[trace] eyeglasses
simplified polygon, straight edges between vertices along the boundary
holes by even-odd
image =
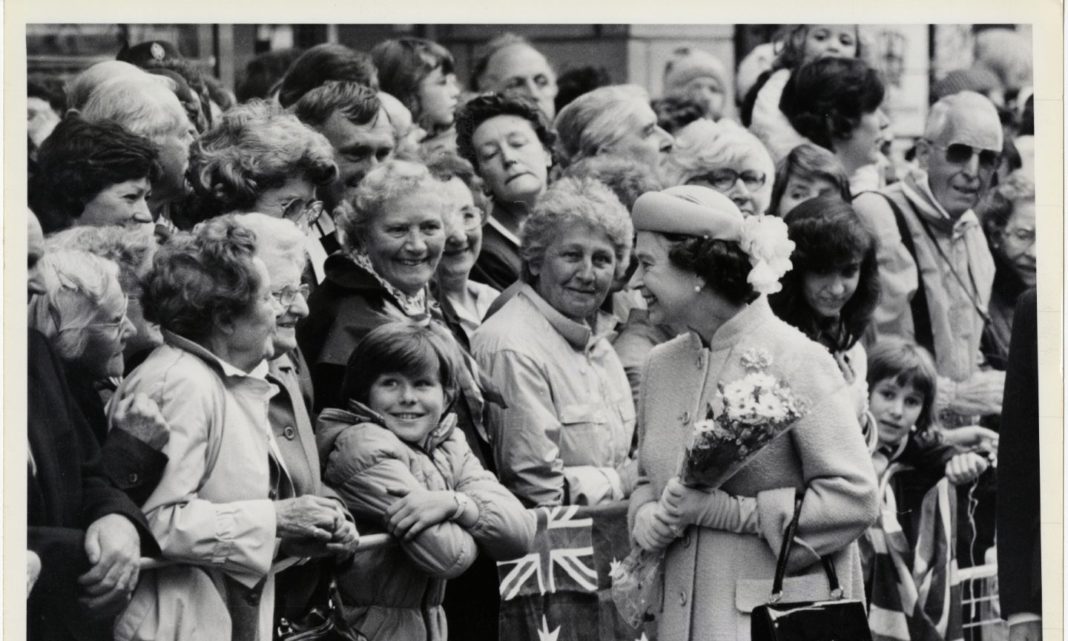
[[[483,221],[483,212],[477,207],[465,207],[460,213],[462,225],[465,231],[472,231],[481,228]]]
[[[1021,228],[1017,228],[1011,231],[1006,229],[1002,231],[1003,236],[1013,238],[1017,241],[1029,245],[1034,243],[1036,239],[1036,234],[1034,229]]]
[[[996,168],[1000,159],[1000,153],[992,150],[980,149],[961,143],[955,143],[948,146],[944,146],[929,141],[931,145],[939,149],[943,150],[945,159],[948,163],[960,165],[966,164],[970,162],[973,155],[978,154],[980,170],[990,171]]]
[[[302,284],[297,287],[287,286],[281,290],[271,293],[275,300],[282,306],[286,308],[290,307],[299,295],[306,299],[309,294],[311,288],[306,284]]]
[[[687,184],[706,184],[720,191],[726,191],[731,189],[739,179],[749,190],[755,190],[764,186],[767,177],[764,172],[749,170],[738,172],[732,169],[717,169],[689,180]]]
[[[91,328],[99,328],[108,331],[121,331],[128,321],[128,313],[129,297],[124,297],[121,317],[117,321],[107,322],[92,322],[81,325],[64,326],[59,329],[60,332],[86,329]],[[58,311],[53,308],[53,314],[58,326],[60,320]]]
[[[296,199],[285,205],[283,211],[283,218],[293,222],[305,233],[318,221],[324,211],[324,203],[318,200],[307,202],[301,199]]]

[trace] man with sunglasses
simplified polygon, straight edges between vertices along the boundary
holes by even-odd
[[[933,353],[939,375],[938,406],[943,423],[950,427],[977,423],[980,416],[1001,413],[1004,373],[985,369],[978,353],[994,276],[994,264],[979,221],[972,210],[990,186],[999,162],[1004,137],[996,108],[988,99],[975,92],[962,92],[942,98],[930,110],[923,139],[917,142],[917,159],[921,168],[881,191],[860,194],[853,203],[858,214],[869,222],[879,237],[879,265],[882,296],[872,322],[878,336],[897,335],[915,340]]]

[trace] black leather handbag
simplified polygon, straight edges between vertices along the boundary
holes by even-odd
[[[797,498],[795,506],[794,516],[787,528],[779,554],[772,592],[768,603],[754,608],[751,614],[751,641],[872,641],[864,603],[857,599],[844,599],[834,566],[830,559],[821,556],[821,563],[827,575],[831,592],[830,600],[780,603],[787,561],[796,531],[802,498]]]

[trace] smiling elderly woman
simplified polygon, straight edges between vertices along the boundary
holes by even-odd
[[[424,165],[392,159],[365,175],[351,201],[342,207],[338,221],[343,250],[329,257],[325,264],[326,280],[310,295],[310,315],[297,329],[298,342],[310,364],[316,395],[316,409],[341,406],[340,386],[349,354],[362,337],[374,327],[393,320],[428,319],[431,313],[428,286],[444,250],[447,200],[443,195],[443,185],[433,177]]]
[[[775,167],[767,150],[756,137],[732,121],[724,120],[717,122],[698,120],[678,131],[675,145],[663,167],[664,184],[669,186],[696,185],[712,188],[728,196],[745,215],[764,215],[770,204]]]
[[[118,400],[142,392],[156,402],[172,433],[164,451],[169,459],[161,480],[142,507],[164,557],[178,564],[145,576],[115,628],[115,639],[205,638],[265,641],[271,637],[275,577],[269,573],[277,548],[299,554],[316,543],[341,541],[351,531],[337,502],[315,496],[296,496],[291,479],[268,432],[268,401],[275,389],[264,379],[273,350],[278,310],[264,262],[255,256],[255,235],[229,220],[198,228],[196,235],[177,234],[157,253],[143,296],[146,315],[162,327],[165,343],[122,383],[115,396]]]
[[[610,290],[618,257],[629,258],[633,229],[627,211],[607,187],[593,180],[562,179],[545,194],[521,230],[523,261],[522,282],[517,293],[474,333],[471,350],[488,375],[500,386],[508,408],[491,406],[491,439],[501,481],[527,505],[595,504],[626,498],[634,484],[634,461],[629,457],[635,421],[634,407],[624,369],[606,338],[593,335],[589,323]]]

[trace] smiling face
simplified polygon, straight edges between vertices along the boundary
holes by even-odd
[[[410,376],[400,373],[385,373],[378,376],[369,388],[367,405],[385,419],[387,428],[401,439],[410,443],[418,443],[439,425],[445,406],[445,394],[438,372],[426,371],[414,376]]]
[[[482,228],[483,214],[475,205],[471,192],[460,178],[454,177],[444,184],[446,199],[450,204],[450,211],[445,220],[446,241],[444,249],[437,271],[439,277],[450,278],[457,278],[466,280],[480,252],[482,241]]]
[[[812,25],[808,27],[804,43],[804,61],[808,62],[825,57],[855,58],[857,54],[857,26],[853,25],[823,24],[825,25]]]
[[[568,318],[577,322],[583,322],[595,313],[606,297],[613,280],[616,260],[614,246],[604,232],[581,223],[575,223],[558,232],[553,242],[549,244],[541,261],[528,267],[537,280],[535,290],[555,309]]]
[[[148,178],[140,178],[110,185],[87,202],[80,217],[76,221],[78,225],[94,226],[120,225],[118,226],[135,227],[141,225],[151,225],[153,219],[146,199],[150,191]]]
[[[684,328],[688,325],[686,315],[695,294],[695,287],[700,286],[696,275],[679,268],[669,258],[671,244],[663,235],[648,231],[638,231],[634,253],[638,263],[638,269],[633,284],[645,300],[649,314],[649,321],[655,325],[665,325]]]
[[[842,309],[855,293],[860,279],[860,260],[842,266],[827,273],[823,274],[810,271],[803,274],[802,279],[803,291],[805,299],[810,308],[818,315],[824,318],[837,318],[840,314]]]
[[[262,360],[272,358],[275,354],[276,319],[280,313],[280,306],[272,294],[270,277],[266,267],[261,259],[255,257],[252,261],[259,281],[250,305],[240,314],[229,321],[230,331],[226,341],[232,364],[245,371],[252,371]]]
[[[472,145],[476,151],[479,173],[496,199],[501,202],[523,202],[530,203],[546,189],[551,156],[542,144],[530,122],[521,117],[513,115],[500,115],[488,119],[479,125],[472,134]]]
[[[276,331],[273,338],[275,357],[289,352],[297,347],[295,329],[297,323],[308,316],[309,309],[301,289],[301,268],[294,261],[272,261],[269,271],[271,290],[280,311],[276,318]]]
[[[879,441],[881,445],[894,447],[899,444],[902,439],[906,437],[918,419],[923,408],[924,396],[910,384],[900,385],[893,379],[883,379],[875,384],[870,393],[869,408],[878,423]]]
[[[418,101],[421,113],[419,119],[422,124],[437,128],[444,128],[453,124],[455,111],[460,93],[455,74],[444,74],[440,65],[428,73],[419,83],[418,92]]]
[[[387,203],[382,211],[368,225],[364,247],[376,271],[382,278],[408,295],[414,295],[429,283],[441,257],[445,241],[440,190],[427,188],[408,194]]]

